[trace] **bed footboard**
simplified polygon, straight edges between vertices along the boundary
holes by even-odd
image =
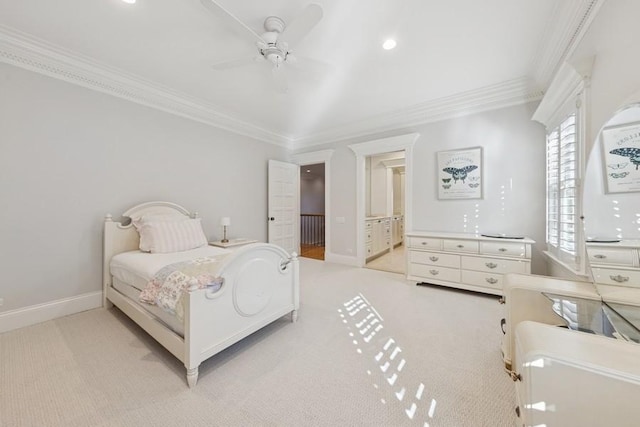
[[[216,292],[205,289],[189,293],[184,301],[185,331],[185,341],[186,351],[184,363],[187,370],[187,380],[191,388],[195,385],[198,375],[198,366],[203,361],[270,323],[289,313],[293,322],[297,321],[297,311],[299,307],[299,263],[296,253],[290,255],[280,247],[271,244],[257,243],[237,249],[233,254],[225,259],[220,267],[219,274],[224,280],[222,287]]]

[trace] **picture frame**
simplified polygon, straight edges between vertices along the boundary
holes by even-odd
[[[473,147],[469,148],[437,152],[437,177],[438,199],[443,200],[478,199],[482,199],[483,195],[483,154],[482,147]]]
[[[640,122],[635,122],[603,128],[601,135],[602,143],[603,173],[605,180],[605,192],[608,194],[617,193],[640,192]]]

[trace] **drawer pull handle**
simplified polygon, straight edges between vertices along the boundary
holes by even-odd
[[[493,269],[497,268],[498,265],[497,264],[492,262],[487,262],[489,263],[485,263],[486,267],[491,268],[489,269]]]
[[[611,280],[612,280],[619,283],[623,283],[628,281],[629,279],[629,277],[625,276],[618,275],[614,276],[610,276]]]
[[[422,245],[427,245],[427,242],[423,242],[425,241],[421,242]]]
[[[498,280],[494,278],[490,277],[485,279],[487,283],[494,284],[498,282]]]
[[[458,246],[457,244],[457,248],[461,248],[459,249],[464,248],[464,245],[459,244]]]
[[[439,274],[439,271],[437,270],[432,270],[434,269],[430,270],[429,269],[430,274],[434,275],[434,276]]]
[[[434,262],[438,261],[439,257],[435,256],[430,256],[429,259]]]
[[[503,248],[499,248],[498,250],[501,252],[505,252],[509,249]]]
[[[595,257],[593,258],[599,259],[603,259],[607,258],[606,255],[598,254],[597,254],[593,256]]]
[[[503,335],[506,335],[506,319],[504,318],[502,318],[500,322],[500,325]]]

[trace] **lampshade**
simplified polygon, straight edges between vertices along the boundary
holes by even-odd
[[[221,226],[229,226],[230,224],[230,218],[228,217],[222,217],[220,223]]]

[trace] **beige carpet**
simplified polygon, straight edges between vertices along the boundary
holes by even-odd
[[[202,364],[198,384],[193,390],[186,386],[184,366],[116,309],[97,309],[0,335],[0,426],[277,426],[390,426],[394,425],[431,426],[513,426],[515,401],[513,383],[503,371],[499,349],[501,308],[496,298],[437,287],[418,287],[405,281],[401,275],[343,266],[304,259],[301,270],[301,305],[299,321],[294,324],[283,318]]]

